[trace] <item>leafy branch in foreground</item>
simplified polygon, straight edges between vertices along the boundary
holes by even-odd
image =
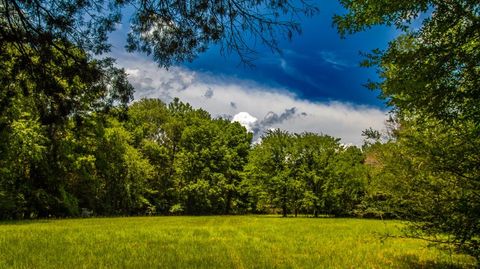
[[[348,13],[335,16],[334,21],[341,35],[362,31],[376,25],[393,25],[403,33],[390,42],[386,50],[374,50],[362,65],[378,67],[380,81],[368,83],[370,88],[381,90],[381,94],[396,111],[400,122],[395,139],[387,142],[384,146],[374,145],[372,152],[377,146],[376,162],[371,162],[377,167],[381,177],[391,188],[383,188],[383,193],[378,193],[377,197],[384,206],[395,208],[394,212],[413,221],[414,230],[423,235],[445,235],[460,249],[479,259],[480,255],[479,235],[480,229],[480,208],[478,196],[480,192],[479,153],[480,99],[480,4],[477,0],[448,0],[383,1],[339,0]]]
[[[23,44],[28,42],[28,47],[36,49],[47,46],[56,46],[56,42],[68,42],[85,51],[97,54],[108,52],[112,46],[108,41],[108,34],[121,24],[123,14],[130,14],[130,28],[126,47],[128,51],[139,51],[151,54],[160,66],[169,66],[175,63],[193,60],[199,53],[203,52],[211,45],[220,44],[223,51],[232,51],[238,54],[242,62],[250,64],[255,51],[253,45],[259,42],[275,51],[278,50],[277,38],[280,36],[290,38],[300,31],[299,19],[301,15],[312,16],[318,12],[317,7],[304,0],[295,2],[285,1],[251,1],[223,0],[219,1],[193,0],[174,1],[170,0],[148,0],[144,1],[134,0],[70,0],[66,1],[56,0],[40,1],[0,0],[0,41],[16,44],[19,50],[23,50]],[[69,57],[75,56],[63,50],[64,54]]]

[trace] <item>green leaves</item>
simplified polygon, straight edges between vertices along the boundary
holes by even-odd
[[[334,21],[342,35],[357,32],[378,24],[393,24],[404,32],[391,42],[386,51],[369,56],[370,62],[364,65],[370,66],[374,65],[378,67],[378,71],[382,80],[377,84],[369,84],[382,91],[382,95],[389,104],[402,110],[421,113],[448,121],[458,118],[472,119],[476,121],[480,121],[480,111],[478,107],[479,86],[480,32],[480,16],[478,12],[479,7],[477,1],[461,0],[447,1],[340,1],[348,10],[347,15],[335,16]],[[414,27],[414,19],[423,16],[420,27]]]
[[[187,214],[216,213],[228,214],[235,210],[240,209],[233,204],[242,204],[239,200],[239,185],[242,179],[242,173],[249,150],[252,135],[247,133],[245,129],[238,124],[221,119],[212,119],[208,113],[199,109],[194,109],[188,104],[183,103],[176,99],[167,106],[159,100],[144,99],[133,104],[129,111],[129,121],[125,124],[134,134],[134,143],[139,146],[145,157],[155,166],[154,177],[149,183],[149,188],[157,190],[149,195],[149,199],[161,213],[179,213],[178,208]]]
[[[173,64],[192,60],[200,53],[204,52],[211,45],[220,44],[223,52],[236,52],[244,63],[249,65],[253,56],[255,43],[262,43],[273,50],[278,51],[277,39],[280,37],[291,38],[293,33],[300,33],[300,26],[296,18],[300,15],[312,16],[318,12],[318,8],[305,1],[294,3],[287,3],[283,0],[267,1],[189,1],[153,0],[141,1],[135,0],[123,1],[111,0],[99,1],[95,0],[41,1],[28,1],[12,0],[3,2],[0,8],[2,15],[0,22],[0,38],[14,43],[19,46],[25,46],[39,50],[46,47],[56,46],[59,41],[72,44],[89,54],[101,54],[109,51],[111,46],[108,40],[108,34],[114,31],[122,21],[122,15],[129,14],[129,28],[126,49],[130,51],[140,51],[152,55],[159,65],[167,67]],[[67,58],[76,59],[75,55],[62,48],[61,53]],[[256,39],[252,43],[251,38]]]
[[[22,163],[29,160],[38,161],[42,159],[46,149],[47,138],[43,135],[44,131],[38,121],[39,120],[32,119],[28,113],[24,113],[19,119],[12,122],[10,126],[10,136],[9,138],[11,150],[13,150],[12,155],[16,156],[16,160]]]
[[[477,153],[479,148],[478,127],[471,122],[457,121],[455,125],[448,125],[441,121],[421,117],[414,115],[409,118],[400,120],[397,140],[382,144],[376,144],[367,149],[367,159],[376,158],[376,162],[368,162],[371,167],[369,192],[365,203],[371,210],[380,210],[387,216],[395,216],[410,220],[414,229],[409,231],[412,236],[430,238],[434,236],[449,235],[448,239],[438,239],[439,243],[453,244],[457,249],[475,256],[478,250],[476,238],[480,231],[478,225],[480,204],[478,202],[480,170],[479,162]]]
[[[381,80],[367,85],[371,88],[381,90],[382,95],[397,113],[400,124],[393,129],[394,135],[387,143],[381,144],[376,133],[370,131],[365,133],[378,141],[366,145],[367,159],[371,168],[369,192],[365,201],[372,212],[386,212],[415,221],[413,236],[449,236],[449,240],[437,240],[454,244],[458,249],[478,258],[480,246],[478,241],[480,212],[478,202],[480,167],[478,142],[480,115],[479,103],[480,93],[480,6],[478,1],[470,0],[436,1],[377,1],[350,0],[341,2],[347,10],[347,14],[335,17],[334,21],[342,35],[357,32],[378,24],[394,25],[404,32],[392,41],[385,51],[374,51],[363,65],[377,67]],[[422,21],[412,21],[420,17]]]
[[[297,134],[293,135],[279,130],[269,131],[262,139],[262,142],[253,148],[247,168],[248,177],[252,196],[256,196],[257,209],[261,210],[266,206],[281,208],[284,216],[291,212],[296,214],[300,212],[311,213],[316,216],[321,214],[342,215],[351,215],[356,205],[360,203],[363,197],[364,189],[363,155],[359,148],[353,147],[342,147],[338,139],[325,135],[320,135],[309,133]]]

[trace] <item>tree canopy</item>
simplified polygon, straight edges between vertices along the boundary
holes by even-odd
[[[392,25],[401,30],[402,34],[390,42],[386,50],[375,50],[367,56],[364,66],[376,66],[381,80],[369,83],[369,87],[381,90],[383,96],[396,112],[389,139],[383,144],[379,143],[379,133],[369,130],[364,133],[378,142],[367,145],[367,158],[372,168],[372,185],[365,201],[370,200],[370,208],[383,209],[393,214],[413,221],[413,235],[442,243],[453,243],[458,249],[478,258],[480,254],[480,222],[478,198],[480,191],[480,175],[478,170],[480,166],[478,142],[480,121],[479,101],[480,95],[480,2],[471,0],[436,1],[385,1],[341,0],[340,2],[347,10],[347,14],[335,16],[334,21],[341,35],[353,33],[381,24]],[[447,241],[443,236],[449,236]]]
[[[199,54],[213,44],[219,44],[223,50],[236,52],[244,63],[249,63],[252,58],[254,50],[251,44],[259,42],[274,50],[278,50],[277,41],[280,35],[290,39],[293,34],[300,32],[300,23],[295,19],[299,14],[312,15],[317,12],[317,8],[305,0],[295,2],[283,1],[247,1],[225,0],[219,1],[195,0],[187,1],[153,0],[142,1],[132,0],[52,0],[44,1],[2,0],[0,6],[2,17],[0,21],[0,41],[14,43],[20,48],[27,44],[31,48],[39,49],[52,46],[56,47],[58,42],[71,44],[89,53],[99,54],[109,51],[111,46],[108,40],[108,36],[122,20],[123,14],[131,14],[129,19],[130,31],[128,35],[126,47],[128,51],[140,51],[152,55],[160,66],[169,66],[174,63],[192,60]],[[63,50],[66,57],[75,56]]]
[[[480,121],[480,110],[478,105],[480,93],[480,4],[474,0],[463,0],[441,1],[432,0],[400,1],[367,1],[341,0],[340,3],[349,11],[344,15],[338,15],[333,18],[341,35],[358,32],[379,24],[393,25],[404,32],[390,43],[385,51],[376,50],[371,53],[364,65],[369,66],[377,66],[380,77],[380,82],[370,82],[369,87],[380,89],[388,103],[402,110],[413,110],[446,120],[462,118]]]

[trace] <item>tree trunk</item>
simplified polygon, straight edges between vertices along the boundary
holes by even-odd
[[[287,217],[287,208],[286,204],[283,204],[282,207],[282,215],[283,217]]]
[[[231,206],[232,195],[230,191],[228,191],[227,194],[226,201],[226,205],[224,214],[226,215],[230,214]]]

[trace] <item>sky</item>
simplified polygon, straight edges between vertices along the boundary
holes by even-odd
[[[254,47],[258,53],[252,67],[241,66],[238,56],[234,54],[221,55],[218,47],[213,46],[191,63],[184,63],[173,66],[167,70],[159,67],[150,57],[136,53],[127,53],[123,47],[128,30],[128,19],[110,37],[113,47],[111,54],[126,71],[132,84],[135,88],[135,99],[148,98],[159,98],[169,103],[175,96],[197,108],[202,108],[211,113],[213,117],[222,117],[238,121],[254,134],[254,140],[258,141],[265,130],[276,128],[298,133],[305,132],[315,132],[341,138],[343,144],[362,145],[361,131],[371,127],[382,131],[388,110],[383,101],[377,98],[378,92],[367,90],[363,85],[369,80],[378,80],[375,70],[359,67],[359,62],[363,59],[359,52],[368,52],[376,48],[382,49],[398,34],[394,28],[378,27],[341,39],[336,30],[332,25],[332,15],[346,12],[333,0],[325,0],[318,3],[320,11],[315,17],[301,18],[302,34],[294,36],[291,41],[280,40],[281,54],[275,54],[263,46]]]

